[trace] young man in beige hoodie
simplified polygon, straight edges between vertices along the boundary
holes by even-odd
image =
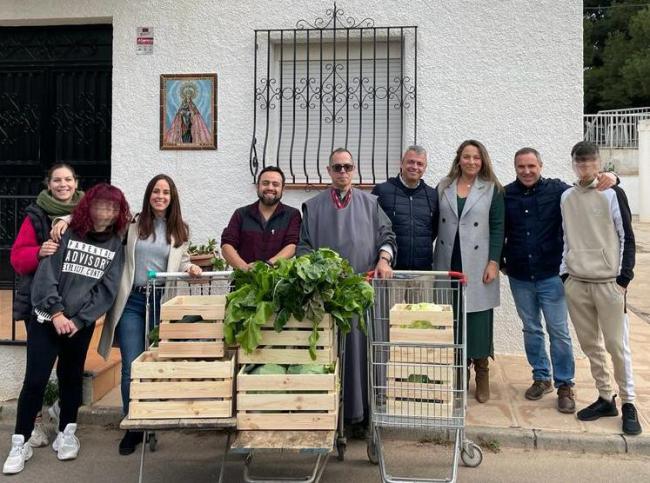
[[[625,434],[638,435],[642,430],[634,404],[635,394],[629,338],[629,323],[626,312],[626,289],[632,279],[635,260],[635,243],[628,201],[623,190],[617,186],[601,192],[595,189],[601,162],[597,146],[587,142],[579,142],[572,149],[573,168],[579,179],[574,186],[563,193],[561,200],[564,236],[564,246],[560,274],[564,281],[568,309],[582,349],[589,359],[592,373],[599,395],[596,401],[576,414],[579,420],[588,421],[618,414],[606,354],[610,354],[614,368],[614,375],[622,400],[622,429]]]

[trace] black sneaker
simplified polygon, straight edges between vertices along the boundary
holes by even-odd
[[[135,450],[138,444],[142,443],[143,437],[143,431],[133,431],[127,430],[124,436],[119,444],[119,455],[127,455],[132,454]]]
[[[624,433],[628,435],[638,435],[642,433],[642,428],[639,422],[636,407],[631,403],[624,403],[622,406],[622,428]]]
[[[618,412],[615,401],[616,396],[615,394],[610,402],[600,397],[593,403],[587,407],[577,412],[577,419],[584,421],[591,421],[599,419],[601,417],[610,417],[617,416]]]

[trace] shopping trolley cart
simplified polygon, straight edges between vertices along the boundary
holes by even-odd
[[[338,460],[343,462],[347,446],[347,441],[344,435],[344,378],[346,335],[336,329],[332,335],[337,341],[334,348],[338,362],[339,372],[331,375],[324,375],[326,380],[332,377],[338,393],[336,404],[336,428],[324,429],[316,427],[308,429],[321,415],[319,411],[310,413],[314,420],[309,422],[309,412],[298,411],[294,416],[304,415],[308,417],[301,429],[250,430],[240,428],[229,452],[244,456],[244,465],[243,480],[247,483],[276,483],[285,482],[318,483],[321,479],[331,455],[336,451]],[[307,457],[313,461],[309,472],[301,476],[281,476],[275,467],[273,477],[266,474],[254,474],[253,470],[255,454],[294,454]],[[287,379],[278,382],[279,386],[286,384],[295,392],[308,394],[319,386],[313,378],[308,375],[286,375]],[[301,396],[291,403],[298,403],[296,407],[305,406]],[[282,364],[292,361],[279,359],[275,355],[270,359]],[[311,327],[311,321],[306,321],[302,327]],[[302,387],[297,379],[302,379],[307,385]],[[300,351],[306,351],[306,347],[300,347]],[[321,396],[329,399],[328,393]],[[319,402],[314,408],[321,407]],[[286,376],[279,376],[282,380]],[[324,376],[316,376],[320,379]],[[286,400],[292,400],[291,396]]]
[[[178,295],[226,295],[230,289],[232,272],[205,272],[199,277],[191,277],[187,274],[182,272],[150,272],[146,290],[145,343],[145,351],[150,347],[149,335],[152,328],[158,325],[161,303]],[[155,431],[160,430],[203,430],[226,431],[225,445],[219,472],[218,482],[222,482],[227,452],[231,443],[232,435],[236,428],[236,417],[217,418],[131,419],[128,414],[119,426],[123,429],[143,431],[143,443],[140,457],[139,476],[139,482],[143,481],[146,442],[152,452],[156,450],[157,442]]]
[[[459,455],[466,466],[475,467],[482,462],[482,451],[476,444],[465,438],[466,387],[467,381],[466,348],[465,280],[463,274],[452,272],[407,272],[395,271],[393,279],[373,279],[375,302],[369,314],[368,333],[368,357],[370,416],[370,434],[368,442],[368,458],[379,466],[382,480],[386,482],[452,482],[456,481]],[[443,479],[398,477],[388,474],[381,430],[400,431],[411,434],[419,430],[423,432],[438,432],[453,442],[451,469]]]

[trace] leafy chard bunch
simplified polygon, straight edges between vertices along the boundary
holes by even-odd
[[[320,249],[307,255],[288,260],[280,260],[274,268],[260,262],[247,272],[238,271],[235,275],[235,291],[228,295],[225,322],[225,336],[228,343],[238,342],[247,352],[252,352],[261,342],[261,328],[271,316],[275,314],[274,327],[279,333],[292,315],[298,320],[312,320],[313,326],[309,339],[311,359],[315,360],[318,338],[318,326],[325,313],[330,313],[339,329],[346,335],[352,328],[352,319],[356,316],[359,320],[359,328],[366,332],[364,313],[374,300],[373,289],[362,276],[354,273],[349,263],[332,250]]]

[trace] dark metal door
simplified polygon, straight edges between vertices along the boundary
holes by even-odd
[[[13,279],[13,272],[9,264],[9,250],[22,221],[24,209],[43,187],[42,181],[49,167],[60,162],[71,164],[80,175],[81,187],[85,188],[97,182],[110,180],[111,117],[112,25],[85,25],[81,26],[26,27],[0,27],[0,287],[10,286]]]

